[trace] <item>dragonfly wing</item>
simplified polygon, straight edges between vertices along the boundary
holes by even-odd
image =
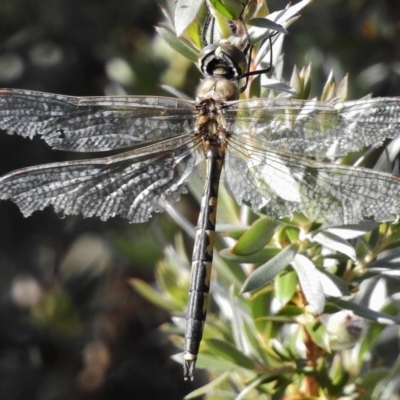
[[[40,135],[53,149],[86,152],[105,151],[139,145],[159,139],[172,137],[183,132],[192,130],[195,122],[194,109],[190,101],[160,97],[120,96],[98,97],[75,97],[24,90],[14,89],[0,89],[0,129],[5,129],[10,134],[15,134],[31,138],[36,135]]]
[[[400,98],[375,98],[344,102],[321,102],[314,100],[293,100],[276,98],[278,99],[259,99],[239,101],[225,113],[230,125],[229,130],[236,136],[251,136],[262,142],[280,150],[304,156],[335,159],[350,152],[359,150],[369,145],[382,143],[385,138],[391,138],[399,136],[400,126]]]
[[[394,220],[400,212],[400,179],[389,174],[367,169],[312,161],[302,157],[265,148],[260,151],[260,146],[232,140],[227,156],[225,167],[226,182],[230,192],[239,204],[245,203],[250,205],[255,210],[261,210],[274,217],[291,216],[295,211],[304,213],[311,220],[321,219],[328,225],[357,223],[362,220],[372,218],[377,221],[385,221]]]
[[[195,166],[192,138],[188,137],[178,143],[171,139],[169,149],[167,140],[161,145],[156,145],[112,157],[40,165],[15,171],[0,178],[0,199],[9,199],[17,204],[25,216],[29,216],[33,211],[43,209],[49,205],[53,206],[56,212],[61,212],[66,215],[81,214],[85,217],[98,216],[103,220],[118,215],[127,219],[131,222],[143,222],[149,219],[153,212],[163,211],[166,204],[178,200],[181,194],[186,192],[185,182]]]

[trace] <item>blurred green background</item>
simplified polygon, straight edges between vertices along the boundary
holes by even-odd
[[[50,208],[25,220],[12,202],[0,202],[0,397],[5,400],[106,399],[179,399],[195,387],[182,381],[181,366],[170,360],[168,356],[178,352],[156,328],[170,317],[149,305],[131,289],[126,279],[135,276],[152,282],[154,266],[179,230],[167,215],[157,215],[148,223],[133,226],[118,218],[105,222],[95,218],[68,217],[60,218]],[[0,5],[0,87],[22,88],[80,96],[105,94],[166,95],[158,86],[159,82],[172,85],[192,96],[200,74],[189,62],[177,56],[155,36],[154,25],[163,20],[158,1],[142,0],[1,0]],[[284,46],[285,60],[284,78],[289,79],[294,65],[301,67],[311,62],[313,71],[313,93],[319,93],[331,69],[338,83],[348,71],[350,84],[349,97],[355,99],[372,92],[374,96],[394,96],[400,93],[400,2],[389,0],[316,0],[303,10],[301,18],[291,26]],[[83,157],[50,150],[40,139],[28,140],[2,133],[0,137],[0,174],[26,166]],[[188,195],[176,206],[191,222],[196,223],[198,206]],[[270,11],[285,8],[286,1],[277,0],[268,2]],[[194,384],[201,385],[205,378],[198,373]],[[190,254],[192,239],[184,237]],[[166,6],[173,11],[172,1]]]

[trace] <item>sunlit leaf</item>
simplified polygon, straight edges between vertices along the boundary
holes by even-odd
[[[208,0],[208,2],[212,8],[213,8],[226,18],[230,20],[238,20],[242,13],[243,13],[246,2],[245,0]]]
[[[350,245],[350,243],[346,240],[341,237],[330,232],[324,231],[320,231],[310,238],[316,242],[331,249],[339,252],[346,255],[352,259],[356,261],[356,253],[354,247]]]
[[[284,34],[288,34],[288,32],[282,25],[278,24],[271,20],[267,18],[252,18],[254,19],[250,19],[247,23],[248,25],[273,30]]]
[[[375,321],[379,323],[389,325],[396,324],[400,325],[400,318],[398,317],[392,316],[388,314],[376,311],[362,305],[342,299],[329,297],[329,301],[338,306],[339,308],[353,311],[355,314],[365,318],[369,320]]]
[[[195,18],[204,0],[178,0],[175,9],[175,25],[176,35],[179,37],[187,28],[191,24]]]
[[[286,28],[297,18],[298,12],[313,0],[304,0],[290,6],[283,10],[276,11],[268,15],[268,19]],[[265,38],[273,32],[273,31],[264,28],[260,28],[255,26],[250,26],[248,30],[253,44]]]
[[[276,220],[272,220],[266,217],[263,218],[260,218],[254,222],[252,226],[248,229],[231,250],[232,253],[238,255],[247,255],[255,253],[263,248],[267,244],[269,243],[278,228],[282,224]]]
[[[247,279],[242,288],[241,292],[246,292],[257,289],[265,285],[271,281],[285,268],[291,263],[300,248],[297,244],[293,243],[285,248],[278,254],[263,265],[257,268]]]
[[[367,268],[391,268],[398,269],[400,266],[400,249],[396,249],[393,251],[389,251],[384,253],[379,256],[377,260],[370,262],[367,266]]]
[[[270,343],[271,348],[280,359],[285,361],[289,361],[293,358],[292,357],[289,351],[285,348],[281,342],[276,339],[272,339],[271,338]]]
[[[371,231],[379,226],[379,223],[371,220],[362,221],[358,224],[347,225],[337,226],[331,227],[324,229],[324,232],[329,232],[335,235],[347,240],[356,238],[361,236]]]
[[[321,313],[323,311],[325,303],[325,299],[322,286],[320,280],[319,275],[315,266],[308,258],[300,254],[296,254],[293,261],[292,265],[296,271],[301,287],[305,297],[310,305],[317,313]]]
[[[343,280],[325,270],[316,270],[319,275],[319,279],[322,286],[325,294],[334,297],[348,296],[351,294],[348,287]]]

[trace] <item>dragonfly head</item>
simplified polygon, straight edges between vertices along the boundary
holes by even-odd
[[[247,60],[245,54],[237,47],[231,44],[225,43],[221,44],[211,44],[203,48],[198,57],[199,66],[201,71],[205,77],[222,77],[232,81],[237,82],[247,70]]]
[[[211,44],[203,48],[199,55],[199,66],[204,76],[207,78],[202,81],[197,90],[197,99],[209,99],[221,101],[237,100],[239,93],[237,83],[247,69],[247,60],[245,54],[237,47],[233,45],[224,43]]]

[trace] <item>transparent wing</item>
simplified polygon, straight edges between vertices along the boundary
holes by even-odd
[[[189,101],[160,97],[123,96],[101,97],[75,97],[24,90],[12,89],[0,89],[0,129],[5,129],[10,134],[15,134],[31,138],[36,135],[40,135],[52,148],[60,150],[93,152],[110,150],[143,144],[147,142],[174,136],[183,132],[192,130],[195,122],[194,107]]]
[[[276,149],[304,156],[332,158],[343,156],[352,151],[356,151],[368,145],[381,143],[384,139],[399,136],[400,128],[400,98],[375,98],[355,101],[341,102],[320,102],[313,100],[267,99],[258,99],[235,102],[226,112],[226,117],[229,122],[228,129],[236,136],[249,135],[254,136],[259,141],[270,145]]]
[[[279,217],[290,216],[295,211],[304,213],[311,220],[321,219],[328,225],[357,223],[361,220],[372,218],[378,221],[385,221],[394,220],[400,212],[400,179],[389,174],[363,168],[359,168],[312,161],[302,157],[278,151],[270,147],[260,145],[260,143],[250,139],[246,141],[234,138],[230,138],[230,144],[225,165],[225,177],[227,188],[239,204],[245,203],[250,205],[255,210],[261,210],[273,217]]]
[[[81,214],[85,217],[98,216],[103,220],[118,215],[127,219],[131,222],[143,222],[149,219],[153,212],[163,211],[166,203],[178,200],[181,194],[186,192],[185,182],[195,166],[196,162],[193,138],[189,135],[184,135],[178,139],[174,138],[153,145],[112,157],[40,165],[15,171],[0,178],[0,199],[10,199],[18,205],[25,217],[36,211],[52,205],[56,211],[68,215]]]

